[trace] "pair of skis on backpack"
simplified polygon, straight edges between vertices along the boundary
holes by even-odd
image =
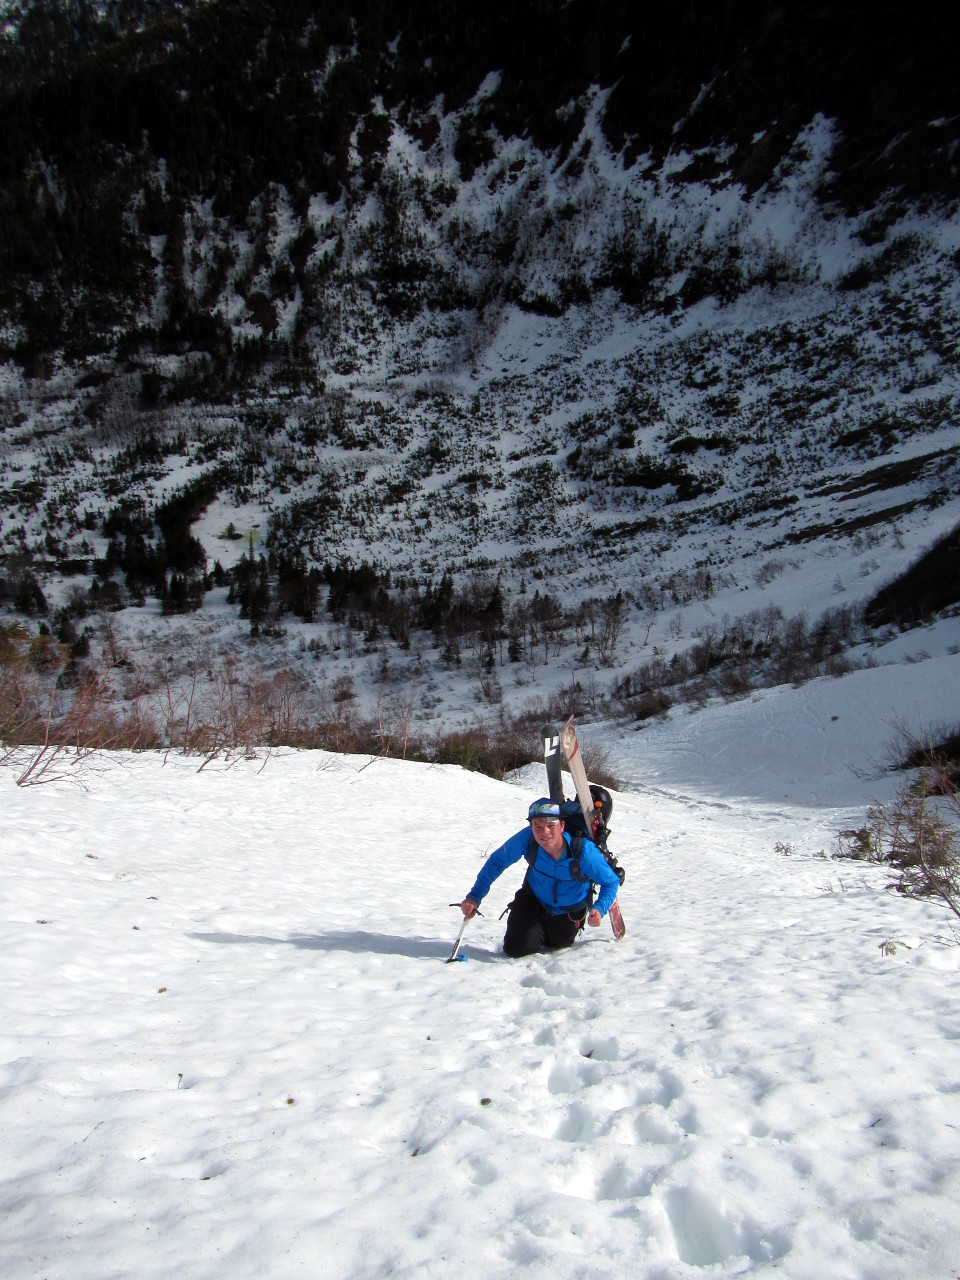
[[[543,726],[542,739],[550,799],[561,805],[565,802],[562,779],[562,764],[564,760],[577,792],[577,796],[587,829],[587,836],[600,850],[622,885],[626,874],[606,845],[608,830],[606,823],[612,808],[612,799],[604,788],[589,785],[579,746],[572,716],[558,734],[552,726]],[[615,899],[607,912],[615,939],[621,940],[626,932],[618,900]]]

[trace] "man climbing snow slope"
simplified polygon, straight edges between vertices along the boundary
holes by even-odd
[[[516,833],[488,857],[461,906],[465,918],[472,918],[494,881],[510,866],[525,858],[528,864],[526,877],[510,905],[503,951],[516,958],[544,949],[558,949],[571,946],[585,922],[596,928],[615,899],[621,882],[600,851],[589,839],[567,835],[559,804],[543,797],[530,804],[527,828]],[[593,884],[601,886],[598,898],[593,902]]]

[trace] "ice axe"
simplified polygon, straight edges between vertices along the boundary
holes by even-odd
[[[446,962],[448,964],[455,961],[466,962],[467,958],[465,955],[458,955],[464,933],[468,924],[473,917],[464,916],[462,924],[456,939],[451,953]],[[449,905],[460,908],[460,903],[452,903]],[[478,910],[475,915],[481,914]]]

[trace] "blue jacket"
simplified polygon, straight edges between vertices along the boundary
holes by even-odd
[[[572,907],[582,905],[589,891],[589,883],[572,878],[569,852],[571,836],[564,832],[567,855],[555,860],[537,845],[537,859],[527,872],[529,886],[546,910],[555,915],[563,915]],[[515,834],[488,857],[467,897],[479,904],[486,895],[493,883],[505,869],[523,859],[531,839],[531,832],[529,826]],[[594,907],[604,916],[617,895],[619,881],[600,851],[592,842],[583,838],[580,858],[580,874],[601,887]]]

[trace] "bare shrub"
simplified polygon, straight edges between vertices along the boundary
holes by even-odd
[[[907,732],[902,725],[898,725],[898,734],[891,752],[891,762],[894,768],[907,769],[933,766],[940,793],[945,795],[960,788],[960,726],[947,724],[931,726],[922,739]],[[940,778],[941,772],[947,774],[945,779]]]
[[[922,770],[912,786],[901,789],[892,805],[881,816],[885,824],[888,843],[888,861],[901,872],[897,887],[900,892],[913,896],[939,896],[960,918],[960,832],[944,818],[933,798],[935,792],[933,774]]]
[[[650,690],[636,697],[625,700],[623,704],[624,711],[639,721],[654,718],[664,718],[673,704],[671,697],[662,690]]]
[[[777,559],[767,560],[754,571],[754,581],[759,586],[765,585],[773,581],[783,573],[785,568],[784,561]]]
[[[182,754],[204,756],[204,766],[220,757],[249,756],[261,749],[271,750],[280,746],[315,747],[324,736],[319,726],[334,722],[334,736],[339,743],[341,723],[334,710],[326,714],[309,696],[306,681],[290,671],[243,673],[231,658],[208,664],[203,651],[198,648],[187,670],[175,676],[166,666],[160,670],[155,695],[162,728],[163,745]]]
[[[17,786],[23,786],[52,781],[62,775],[58,767],[66,762],[74,763],[86,754],[113,745],[113,719],[107,714],[108,702],[109,671],[100,670],[89,675],[74,692],[66,708],[61,711],[57,706],[59,689],[55,683],[49,691],[48,707],[42,736],[26,760],[24,768],[17,778]]]
[[[839,859],[844,859],[875,862],[879,863],[883,861],[883,850],[879,832],[868,819],[868,823],[858,828],[841,829],[837,837],[837,849],[834,856]]]
[[[616,648],[620,638],[626,615],[626,608],[623,592],[618,590],[615,596],[592,597],[581,604],[575,620],[579,642],[594,645],[602,665],[611,667]]]
[[[500,764],[496,759],[489,732],[480,726],[472,729],[450,733],[439,736],[432,754],[435,762],[454,764],[469,770],[483,773],[495,778],[502,777],[503,773]]]
[[[581,747],[584,765],[590,782],[615,790],[620,789],[620,783],[611,765],[609,751],[605,748],[594,743],[585,748]]]
[[[907,736],[907,743],[901,750],[904,756],[921,764],[913,779],[902,784],[888,803],[874,806],[868,810],[865,827],[839,833],[837,853],[833,856],[874,861],[894,868],[899,875],[892,886],[907,896],[939,898],[960,919],[960,790],[952,763],[942,751],[923,743],[919,738]]]

